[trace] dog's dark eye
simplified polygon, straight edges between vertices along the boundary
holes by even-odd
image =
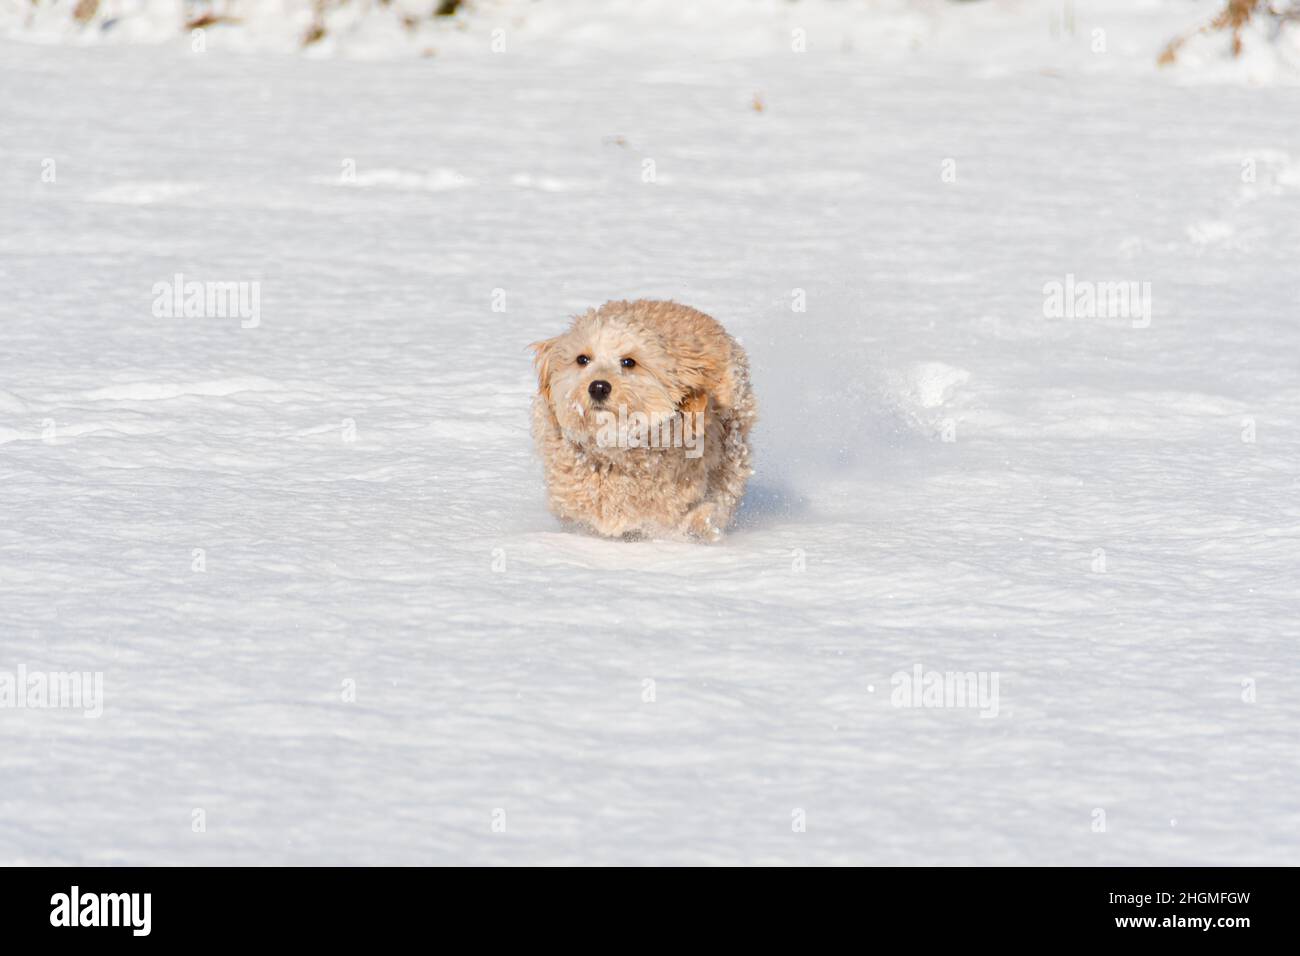
[[[620,363],[622,367],[630,369],[635,367],[637,363],[634,359],[630,358],[623,358]]]
[[[576,360],[577,364],[581,366],[585,366],[591,362],[590,356],[585,355],[579,355]]]

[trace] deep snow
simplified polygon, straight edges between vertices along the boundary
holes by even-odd
[[[1149,48],[1098,57],[1027,17],[996,61],[897,44],[880,56],[814,33],[807,55],[769,44],[719,48],[665,31],[614,44],[633,30],[612,13],[582,33],[525,34],[509,51],[370,61],[224,52],[217,32],[202,56],[186,44],[0,47],[0,669],[103,672],[105,713],[0,708],[0,863],[1300,863],[1297,611],[1299,607],[1300,129],[1294,91],[1153,70]],[[677,298],[717,315],[750,349],[761,408],[756,477],[738,529],[720,546],[609,542],[562,532],[547,514],[526,428],[532,381],[525,345],[600,300],[646,295]],[[154,316],[154,287],[175,276],[260,283],[260,321]],[[894,707],[892,677],[915,668],[998,674],[998,712]],[[1150,283],[1151,317],[1045,318],[1044,285],[1066,279]],[[1167,36],[1149,7],[1107,21],[1114,38]]]

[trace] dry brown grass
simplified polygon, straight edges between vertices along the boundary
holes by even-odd
[[[241,22],[239,18],[231,16],[208,13],[203,13],[189,20],[186,24],[186,30],[201,29],[225,23],[230,24],[235,24]]]
[[[1283,7],[1268,0],[1226,0],[1225,7],[1208,23],[1198,29],[1171,40],[1156,60],[1159,66],[1173,65],[1180,49],[1192,36],[1222,31],[1230,32],[1232,54],[1234,58],[1240,55],[1242,49],[1241,32],[1252,19],[1256,17],[1273,19],[1279,26],[1286,21],[1300,20],[1300,0],[1291,0],[1289,6]]]
[[[443,17],[452,17],[467,6],[465,0],[440,0],[429,13],[422,16],[398,13],[402,25],[407,32],[416,32],[422,20]],[[329,10],[344,5],[348,0],[315,0],[314,6],[315,18],[300,40],[302,49],[318,42],[326,36],[327,32],[324,22],[325,15]],[[430,47],[421,52],[421,56],[431,56],[435,53]],[[384,6],[389,6],[388,0],[381,0]]]
[[[305,48],[313,44],[318,42],[326,36],[326,30],[323,23],[319,20],[312,23],[305,32],[301,41],[301,46]]]

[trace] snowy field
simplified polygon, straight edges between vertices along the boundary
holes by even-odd
[[[643,12],[488,14],[437,34],[436,53],[254,50],[236,31],[147,42],[0,42],[0,671],[101,673],[102,715],[33,706],[0,708],[0,864],[462,863],[1300,864],[1300,94],[1283,58],[1154,67],[1161,43],[1213,13],[1214,4],[1078,4],[1073,32],[1050,18],[1059,4],[894,6],[874,20],[832,4],[662,21]],[[527,423],[534,383],[526,346],[606,298],[671,297],[715,314],[750,350],[760,411],[754,479],[737,528],[720,546],[610,542],[563,532],[547,513]],[[175,278],[258,283],[255,312],[184,317],[157,306]],[[902,707],[902,674],[976,673],[983,706]],[[1136,282],[1130,302],[1053,318],[1053,288]],[[790,49],[805,10],[808,52]]]

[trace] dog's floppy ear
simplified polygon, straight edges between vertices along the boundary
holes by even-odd
[[[559,336],[553,338],[539,341],[532,343],[527,347],[534,352],[534,361],[538,378],[538,391],[542,398],[548,402],[552,399],[549,386],[554,356],[554,352]]]
[[[678,407],[682,412],[691,413],[703,413],[707,408],[709,396],[705,391],[698,389],[690,389],[678,403]]]
[[[733,406],[737,392],[731,367],[730,354],[719,341],[701,338],[695,341],[684,343],[677,343],[679,379],[687,389],[687,394],[681,404],[682,409],[703,411],[710,395],[718,408],[729,408]],[[698,408],[688,409],[686,403],[693,400],[700,402]],[[700,399],[691,399],[698,394]]]
[[[684,417],[691,417],[693,425],[697,428],[698,434],[703,435],[706,424],[705,414],[709,403],[709,394],[701,389],[690,389],[678,403],[678,408]]]

